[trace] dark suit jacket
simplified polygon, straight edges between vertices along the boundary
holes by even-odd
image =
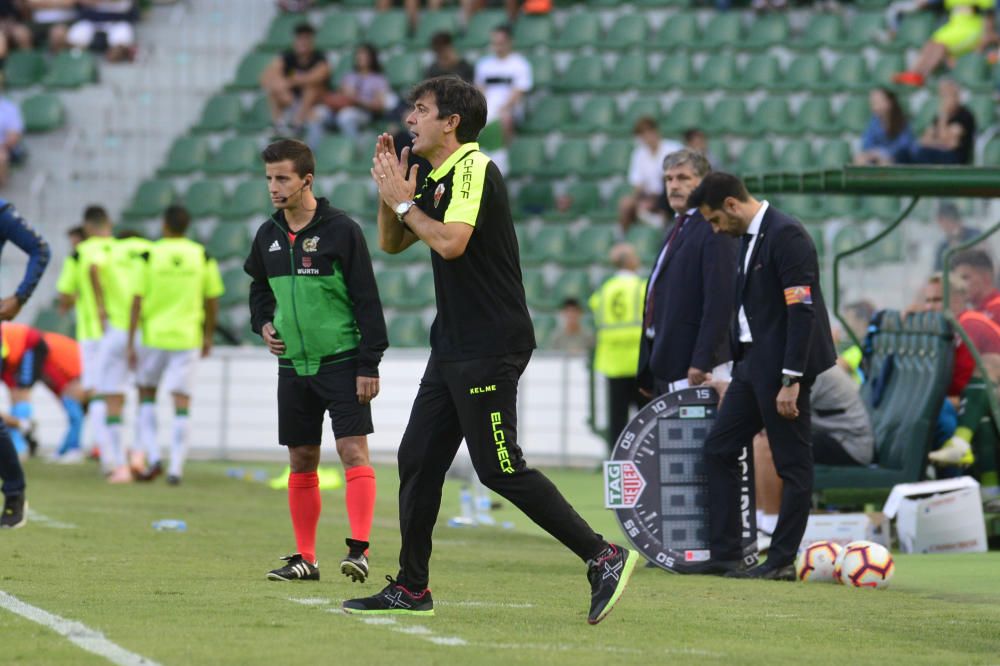
[[[738,265],[739,241],[728,236],[713,233],[711,225],[696,211],[670,244],[658,277],[648,297],[654,301],[653,319],[654,337],[651,341],[644,332],[641,344],[638,376],[641,387],[653,389],[655,380],[670,382],[687,377],[688,369],[693,366],[706,372],[731,359],[727,335],[729,323],[734,315],[734,285]]]
[[[820,286],[817,252],[811,238],[799,221],[770,206],[763,216],[759,237],[754,245],[745,280],[737,280],[736,310],[743,304],[753,339],[753,364],[751,381],[779,385],[783,369],[801,372],[806,379],[813,378],[834,364],[836,357],[828,316]],[[738,317],[734,317],[731,332],[734,361],[741,358]],[[802,289],[794,291],[795,287],[809,287],[809,298]],[[786,290],[793,290],[788,294],[792,304],[786,304]]]

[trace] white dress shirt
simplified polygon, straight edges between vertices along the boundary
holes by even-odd
[[[746,233],[751,236],[743,266],[744,276],[744,281],[749,278],[750,266],[750,261],[753,254],[753,250],[758,239],[763,217],[769,205],[765,199],[752,219]],[[753,339],[746,314],[742,303],[738,313],[738,317],[740,332],[739,339],[741,343],[752,343]]]

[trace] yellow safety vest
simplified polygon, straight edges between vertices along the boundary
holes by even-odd
[[[633,377],[637,374],[647,280],[635,275],[617,275],[608,279],[591,297],[589,303],[594,315],[597,330],[594,369],[609,378]]]

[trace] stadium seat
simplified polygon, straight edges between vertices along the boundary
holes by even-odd
[[[973,114],[976,119],[977,127],[982,130],[998,124],[998,104],[988,95],[980,95],[967,100],[965,105]]]
[[[203,218],[217,216],[226,208],[227,198],[224,183],[220,180],[205,180],[192,183],[188,188],[184,196],[184,204],[192,218],[197,221]]]
[[[43,85],[47,88],[75,88],[97,81],[97,67],[94,55],[89,52],[80,52],[66,51],[56,55],[50,60],[48,70],[43,79]]]
[[[241,306],[246,307],[249,299],[250,286],[252,279],[244,272],[242,267],[234,267],[223,271],[221,276],[225,290],[224,294],[220,297],[219,302],[221,307]],[[249,239],[248,237],[246,250],[249,251]]]
[[[818,152],[817,161],[817,165],[821,168],[839,168],[852,162],[852,153],[850,145],[847,141],[836,139],[824,143]],[[847,197],[831,197],[836,200],[847,199]]]
[[[208,159],[209,151],[209,145],[205,138],[198,136],[182,136],[175,140],[168,153],[165,164],[159,170],[160,175],[185,175],[200,171]]]
[[[981,162],[983,166],[1000,166],[1000,137],[995,137],[986,144],[983,150]]]
[[[569,63],[567,67],[553,82],[553,88],[560,91],[574,92],[591,91],[599,87],[603,78],[603,64],[601,58],[596,55],[581,55],[573,58]]]
[[[233,82],[227,87],[231,91],[255,91],[260,89],[260,77],[266,67],[277,57],[273,54],[261,52],[250,52],[240,61]]]
[[[39,133],[48,132],[62,127],[65,122],[65,112],[60,99],[57,95],[50,93],[40,93],[25,99],[21,104],[21,111],[25,125],[25,130],[29,133]]]
[[[484,49],[489,44],[490,34],[494,28],[504,24],[509,20],[504,11],[488,9],[476,12],[469,21],[465,34],[456,40],[456,47],[461,51]]]
[[[335,11],[327,14],[319,28],[316,35],[316,42],[317,48],[326,51],[342,50],[347,52],[354,45],[361,32],[354,14]]]
[[[547,348],[549,343],[549,339],[558,327],[558,319],[556,315],[545,313],[536,313],[532,315],[532,321],[534,326],[536,342],[539,348]]]
[[[618,111],[615,100],[612,96],[600,95],[593,95],[586,101],[575,119],[570,120],[563,125],[562,131],[568,134],[581,135],[590,135],[618,125]]]
[[[203,133],[221,132],[236,127],[242,116],[242,109],[240,98],[237,94],[223,93],[214,96],[208,100],[202,112],[199,122],[192,128],[194,132]]]
[[[419,19],[411,41],[411,46],[415,49],[424,50],[429,48],[432,37],[439,32],[446,32],[453,35],[458,31],[458,18],[456,12],[449,10],[429,10],[420,12]]]
[[[420,60],[407,53],[402,53],[390,57],[385,62],[384,73],[392,88],[396,90],[404,90],[410,88],[422,78],[422,68]]]
[[[554,197],[553,190],[550,184],[546,182],[531,182],[522,186],[518,191],[515,218],[526,216],[543,215],[554,207]]]
[[[635,97],[626,107],[621,116],[621,121],[617,127],[607,128],[610,130],[617,130],[617,133],[630,136],[633,132],[633,127],[638,119],[644,117],[649,117],[658,122],[658,124],[663,115],[663,108],[659,96],[647,96]]]
[[[820,56],[814,53],[800,55],[792,60],[788,66],[783,76],[772,85],[773,89],[795,92],[802,91],[816,91],[820,89],[826,76],[824,65]]]
[[[543,227],[533,234],[529,235],[526,243],[521,246],[521,258],[522,264],[528,266],[537,265],[549,262],[559,262],[567,253],[569,249],[569,237],[565,228],[560,226]]]
[[[132,220],[151,218],[159,215],[172,203],[176,200],[176,193],[171,181],[160,179],[151,179],[142,182],[123,213],[124,218]]]
[[[258,146],[255,140],[247,137],[233,137],[224,141],[216,152],[211,157],[206,165],[206,171],[215,174],[234,174],[261,171],[261,165]]]
[[[663,58],[659,65],[646,80],[639,83],[638,88],[646,90],[654,90],[659,91],[683,88],[689,85],[694,76],[691,57],[688,53],[681,52],[670,54]]]
[[[244,224],[217,224],[206,243],[206,248],[210,255],[220,261],[231,259],[241,259],[246,257],[251,246],[251,238]]]
[[[834,63],[828,75],[818,88],[836,92],[848,90],[866,90],[872,86],[871,77],[864,56],[858,53],[844,54]]]
[[[689,97],[683,97],[673,104],[664,115],[661,129],[664,133],[676,135],[688,129],[702,126],[707,115],[703,100]]]
[[[824,221],[826,216],[822,196],[797,194],[795,195],[782,195],[780,203],[781,209],[800,220],[807,223]],[[778,164],[782,170],[786,169],[785,163],[779,160]],[[799,166],[792,166],[793,169],[799,169]]]
[[[581,181],[569,185],[563,194],[568,201],[568,207],[562,210],[553,210],[545,213],[543,219],[547,222],[559,223],[564,222],[571,222],[581,219],[592,218],[601,203],[599,189],[591,183]],[[578,173],[583,168],[578,166]]]
[[[643,265],[647,266],[651,266],[655,259],[661,248],[665,237],[663,229],[647,226],[643,224],[635,224],[629,230],[626,237],[627,241],[633,245],[638,252]]]
[[[423,270],[413,282],[403,301],[403,307],[414,309],[419,309],[431,306],[435,301],[435,293],[434,276],[432,270]]]
[[[583,171],[583,177],[590,179],[602,179],[617,176],[626,176],[632,152],[635,145],[634,141],[630,139],[610,139],[595,153],[600,158],[592,160]]]
[[[540,269],[524,269],[522,272],[522,280],[524,287],[527,301],[530,308],[550,309],[548,305],[548,293],[549,289],[542,270]]]
[[[554,76],[555,68],[554,59],[551,53],[545,52],[530,54],[527,56],[532,69],[532,77],[533,89],[536,91],[544,91],[551,87]]]
[[[609,67],[599,89],[611,91],[628,91],[636,89],[649,80],[649,75],[646,58],[644,52],[631,52],[622,55]]]
[[[314,149],[317,173],[338,173],[348,168],[357,158],[354,142],[348,137],[338,134],[332,134],[324,137]],[[371,166],[370,158],[365,164],[366,168]]]
[[[391,318],[388,323],[388,338],[391,346],[401,348],[424,347],[429,346],[429,331],[418,314],[400,314]]]
[[[844,38],[844,26],[842,18],[839,14],[817,13],[812,15],[800,38],[793,42],[793,46],[802,51],[815,51],[822,47],[839,48]]]
[[[964,88],[973,92],[989,92],[996,84],[991,77],[992,69],[983,53],[969,53],[959,58],[951,72],[950,76]]]
[[[519,50],[529,50],[539,47],[546,47],[551,43],[555,31],[552,19],[549,15],[537,15],[535,16],[523,16],[515,24],[513,37],[515,48]]]
[[[787,142],[784,147],[780,152],[777,164],[782,170],[804,170],[809,169],[815,166],[815,158],[808,140],[804,139],[794,139]]]
[[[270,128],[272,121],[271,113],[268,100],[264,95],[256,97],[249,108],[244,111],[236,125],[236,129],[241,133],[246,134],[256,134]]]
[[[600,24],[598,14],[585,10],[571,15],[550,45],[551,49],[558,50],[573,51],[596,43],[600,35]]]
[[[885,53],[880,55],[873,68],[872,68],[870,84],[881,85],[879,86],[890,87],[893,85],[893,78],[897,73],[906,69],[906,61],[903,55],[898,53]]]
[[[764,99],[750,115],[748,122],[748,133],[755,134],[760,132],[779,135],[796,134],[799,128],[796,120],[791,113],[787,99],[780,97],[770,97]]]
[[[834,48],[847,52],[852,52],[869,47],[873,44],[878,43],[880,35],[884,32],[885,27],[884,20],[884,12],[860,12],[855,15],[845,33],[843,41],[838,45],[830,45]]]
[[[712,91],[717,90],[727,91],[735,89],[738,85],[739,71],[735,54],[731,52],[723,52],[721,53],[714,53],[706,59],[696,78],[688,83],[686,87],[691,89]]]
[[[394,9],[376,13],[366,32],[366,42],[371,43],[379,52],[405,42],[408,29],[408,21],[404,11]]]
[[[647,38],[649,22],[646,16],[641,13],[627,13],[617,17],[602,37],[598,41],[598,49],[602,51],[609,50],[624,50],[643,46]]]
[[[901,206],[900,199],[896,197],[882,196],[869,196],[862,199],[864,210],[868,217],[879,219],[880,221],[887,222],[891,221],[897,218],[902,211]]]
[[[758,50],[764,50],[787,45],[790,40],[790,31],[789,24],[786,14],[782,12],[778,12],[758,18],[754,21],[747,37],[740,44],[741,49]]]
[[[31,50],[15,50],[8,53],[3,72],[4,76],[3,82],[8,89],[17,89],[29,87],[40,83],[45,75],[46,66],[44,56],[39,51]]]
[[[370,195],[367,183],[362,181],[346,181],[337,184],[333,189],[330,199],[332,205],[351,214],[371,214],[376,210],[374,198]]]
[[[935,29],[938,19],[931,12],[912,12],[904,15],[900,23],[899,28],[890,46],[899,50],[918,49],[922,47]]]
[[[709,51],[725,49],[744,42],[744,31],[742,23],[742,16],[740,12],[724,12],[714,14],[701,32],[701,37],[697,43]]]
[[[57,307],[52,306],[44,308],[38,311],[32,325],[36,328],[43,331],[58,333],[70,337],[74,337],[75,325],[75,319],[73,315],[69,314],[62,314]]]
[[[782,77],[780,64],[777,58],[768,52],[764,54],[756,54],[750,57],[737,78],[729,85],[750,91],[774,88],[776,84]]]
[[[266,182],[261,178],[244,181],[237,185],[229,202],[220,212],[220,216],[225,219],[236,220],[241,220],[249,218],[260,218],[261,223],[274,210]]]
[[[759,172],[771,170],[776,166],[771,142],[766,140],[750,140],[744,146],[738,157],[737,168],[740,175],[747,175]]]
[[[750,125],[745,102],[743,97],[728,96],[720,99],[715,105],[709,115],[705,118],[703,127],[707,132],[719,134],[745,134],[754,130]]]
[[[580,267],[605,264],[608,260],[608,254],[615,241],[615,232],[611,227],[591,225],[584,228],[576,235],[571,244],[571,250],[560,259],[560,263],[565,266]]]
[[[510,176],[515,177],[531,176],[539,174],[545,159],[545,147],[543,139],[530,137],[517,137],[511,143],[508,149]]]
[[[526,115],[526,120],[520,128],[524,133],[546,134],[561,130],[572,115],[570,100],[565,96],[550,95],[543,97],[535,103]]]
[[[700,43],[700,33],[697,14],[691,11],[683,11],[670,15],[652,41],[651,46],[668,52],[673,52],[678,49],[695,49]]]
[[[841,130],[840,126],[832,111],[829,98],[822,96],[815,96],[807,99],[799,109],[796,115],[799,128],[806,133],[815,134],[839,134]]]
[[[843,131],[851,134],[860,136],[867,126],[871,117],[871,111],[867,95],[856,95],[848,98],[840,108],[836,115],[838,124]]]
[[[296,13],[278,13],[270,25],[268,31],[258,48],[263,51],[278,52],[291,47],[293,39],[294,27],[308,19]]]
[[[593,288],[588,273],[584,270],[565,270],[555,281],[549,293],[548,301],[551,309],[559,307],[566,298],[575,298],[581,303],[586,303],[593,292]]]
[[[540,172],[541,176],[549,178],[559,178],[574,175],[584,168],[591,158],[588,139],[564,139],[558,145],[552,158],[543,165]]]
[[[405,269],[395,268],[384,268],[379,271],[377,280],[379,296],[384,307],[401,308],[406,306],[407,295],[411,289]]]

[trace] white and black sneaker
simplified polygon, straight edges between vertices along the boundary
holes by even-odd
[[[7,529],[13,529],[21,527],[26,523],[27,517],[27,504],[24,494],[13,495],[5,496],[3,510],[0,514],[0,528]]]
[[[320,580],[320,574],[318,568],[318,562],[311,563],[304,559],[301,554],[297,553],[280,558],[288,563],[283,567],[270,571],[267,575],[268,580],[282,581],[305,580],[312,580],[316,581]]]
[[[346,576],[352,579],[352,582],[359,582],[364,583],[367,578],[369,570],[368,560],[365,553],[369,547],[369,542],[347,538],[346,543],[349,548],[349,553],[341,562],[341,572]]]

